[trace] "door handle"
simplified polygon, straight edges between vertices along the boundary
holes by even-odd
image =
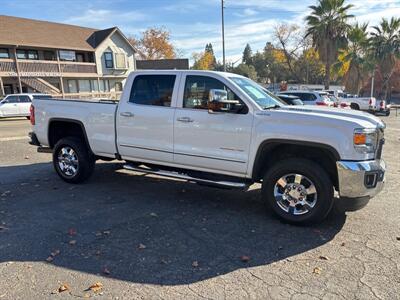
[[[120,116],[127,117],[134,117],[134,114],[130,112],[122,112],[121,111]]]
[[[177,118],[177,121],[189,123],[194,121],[194,120],[188,117],[179,117],[181,118]]]

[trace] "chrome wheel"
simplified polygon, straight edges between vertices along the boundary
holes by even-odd
[[[78,171],[79,165],[78,157],[76,153],[72,148],[68,146],[63,146],[60,150],[57,157],[58,159],[58,166],[61,172],[65,175],[69,177],[72,177],[76,175]]]
[[[302,215],[307,213],[311,211],[315,206],[317,202],[318,196],[316,188],[314,184],[310,179],[303,175],[299,174],[288,174],[283,176],[275,183],[274,190],[274,196],[277,203],[280,208],[286,212],[295,215]]]

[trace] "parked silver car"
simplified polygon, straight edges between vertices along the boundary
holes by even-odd
[[[24,94],[13,94],[7,95],[4,99],[0,101],[0,118],[5,117],[25,117],[29,118],[30,114],[30,109],[31,103],[34,98],[38,99],[51,98],[51,95],[43,94],[35,94],[37,93],[31,94],[26,93]]]

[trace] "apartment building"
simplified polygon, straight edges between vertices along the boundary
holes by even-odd
[[[118,99],[128,74],[135,69],[135,50],[121,31],[116,27],[101,30],[50,22],[0,15],[0,96],[13,93],[26,92],[36,92],[52,94],[64,98],[88,98],[95,97],[99,98]]]

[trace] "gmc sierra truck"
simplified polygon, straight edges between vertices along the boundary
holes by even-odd
[[[65,182],[80,183],[88,179],[94,170],[96,160],[119,160],[127,170],[176,178],[212,186],[244,189],[255,183],[262,183],[261,196],[277,216],[290,223],[306,223],[322,221],[327,215],[336,201],[341,201],[353,210],[363,206],[383,188],[385,177],[385,164],[381,157],[384,140],[384,124],[379,118],[363,112],[316,106],[285,106],[279,99],[251,80],[235,74],[205,71],[139,71],[131,73],[127,79],[120,101],[89,101],[54,99],[33,99],[30,119],[33,126],[30,143],[37,146],[39,152],[52,152],[54,169]]]

